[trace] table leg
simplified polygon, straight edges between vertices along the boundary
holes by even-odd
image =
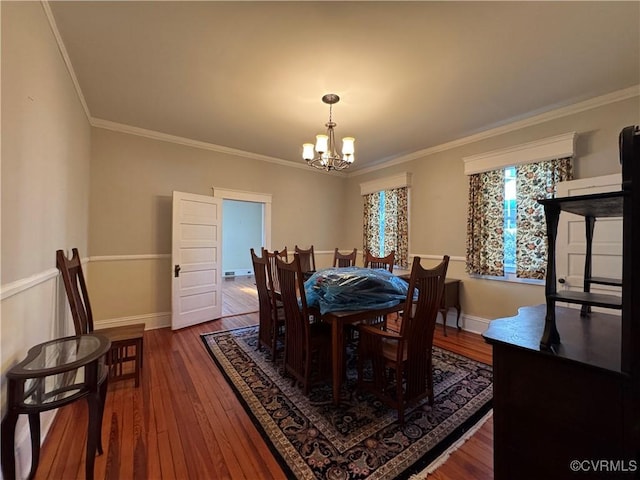
[[[104,409],[106,402],[106,396],[108,385],[108,375],[106,375],[104,380],[99,387],[100,410],[99,414],[98,427],[98,435],[97,450],[99,455],[103,455],[102,436],[102,429]]]
[[[90,394],[87,398],[89,415],[87,434],[86,465],[86,480],[92,480],[93,478],[95,457],[98,444],[102,442],[99,438],[101,433],[101,429],[99,424],[101,416],[101,403],[99,393],[98,392]]]
[[[459,324],[459,321],[461,313],[461,308],[459,304],[455,306],[457,314],[456,321],[456,326],[458,331],[462,330]]]
[[[2,476],[4,480],[14,480],[16,475],[15,472],[15,429],[18,417],[17,413],[8,412],[2,421],[1,426],[1,454]]]
[[[40,449],[40,417],[39,413],[30,413],[28,415],[30,428],[31,442],[32,455],[31,468],[28,478],[31,479],[35,476],[39,461]]]
[[[442,316],[443,322],[443,333],[445,337],[449,335],[447,335],[446,325],[447,315],[448,309],[440,309],[440,312]]]
[[[340,392],[343,373],[342,369],[343,367],[343,352],[344,344],[343,346],[344,339],[343,326],[341,322],[334,318],[332,325],[332,345],[333,349],[332,356],[333,398],[334,405],[339,405],[340,396]]]

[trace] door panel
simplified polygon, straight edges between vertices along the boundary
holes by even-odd
[[[180,192],[173,192],[172,260],[174,266],[172,284],[172,329],[177,329],[222,317],[221,267],[221,228],[222,202],[217,198]]]

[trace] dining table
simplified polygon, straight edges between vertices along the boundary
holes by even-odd
[[[345,372],[344,358],[345,352],[345,326],[351,324],[357,324],[363,321],[401,311],[404,307],[404,302],[402,301],[393,306],[350,311],[351,310],[333,311],[329,311],[321,316],[321,320],[331,324],[332,348],[332,381],[333,403],[338,406],[340,399],[340,393]]]
[[[345,327],[398,312],[404,308],[407,291],[407,282],[386,271],[379,271],[357,267],[335,267],[316,271],[305,283],[306,300],[312,308],[316,308],[319,295],[320,320],[331,325],[332,394],[334,404],[339,404],[343,380],[345,376]]]

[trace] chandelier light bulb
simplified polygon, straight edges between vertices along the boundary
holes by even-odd
[[[354,145],[355,139],[352,137],[345,137],[342,139],[343,143],[342,152],[344,156],[349,156],[354,154]]]
[[[315,148],[316,152],[322,154],[326,152],[328,152],[328,147],[329,137],[326,135],[321,134],[316,136],[316,144]]]
[[[313,160],[314,156],[314,145],[310,143],[306,143],[304,144],[303,145],[303,159],[307,161]]]

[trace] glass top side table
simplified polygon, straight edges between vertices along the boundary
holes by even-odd
[[[49,341],[30,348],[25,359],[10,369],[6,374],[8,387],[7,402],[7,412],[1,424],[1,455],[3,479],[15,479],[15,428],[19,414],[27,414],[29,419],[32,453],[31,469],[28,478],[33,478],[39,462],[40,444],[40,412],[58,408],[82,398],[87,398],[89,409],[86,466],[86,479],[93,479],[93,469],[96,450],[102,454],[101,435],[101,426],[108,381],[108,373],[105,363],[105,354],[110,350],[110,341],[104,336],[97,334],[90,334],[62,338]]]

